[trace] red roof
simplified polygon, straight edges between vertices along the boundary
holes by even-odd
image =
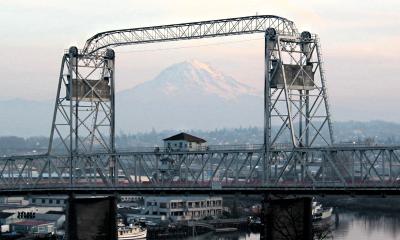
[[[24,220],[26,221],[16,222],[18,223],[14,223],[11,225],[15,225],[32,226],[36,226],[46,224],[52,223],[47,221],[33,220]]]

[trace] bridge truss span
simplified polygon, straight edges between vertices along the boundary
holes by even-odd
[[[168,152],[157,149],[152,151],[134,152],[83,154],[75,156],[72,168],[70,166],[70,156],[52,156],[48,155],[9,157],[0,159],[0,191],[5,192],[21,191],[32,192],[51,189],[61,192],[67,190],[94,192],[111,192],[115,191],[130,192],[143,192],[162,191],[167,192],[185,191],[194,193],[207,191],[226,192],[232,191],[249,192],[263,191],[270,192],[296,191],[305,194],[312,194],[320,190],[324,193],[341,194],[356,193],[361,191],[373,195],[396,191],[400,188],[400,147],[358,146],[342,147],[279,149],[271,149],[271,161],[265,161],[264,149],[244,149],[195,151],[191,152]],[[114,171],[118,177],[113,176],[109,168],[110,158],[116,162]]]

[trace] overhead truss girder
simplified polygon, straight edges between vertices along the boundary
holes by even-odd
[[[297,29],[292,21],[281,17],[270,15],[258,15],[253,16],[204,21],[177,24],[143,27],[108,31],[99,33],[88,39],[83,49],[83,53],[92,53],[104,48],[117,46],[138,44],[160,42],[206,38],[235,35],[258,33],[264,33],[267,28],[275,28],[280,34],[289,35],[297,34]]]

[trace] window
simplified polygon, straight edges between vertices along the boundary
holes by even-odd
[[[58,198],[56,201],[56,204],[60,204],[60,200]]]
[[[32,203],[36,203],[36,199],[32,199]]]
[[[182,148],[183,143],[181,141],[179,144],[180,149],[181,148]]]
[[[167,208],[167,203],[163,202],[160,203],[160,208]]]
[[[44,204],[45,204],[45,199],[41,199],[41,203]]]
[[[49,199],[49,204],[53,204],[53,199]]]
[[[167,147],[168,146],[169,149],[171,147],[171,145],[168,141]]]

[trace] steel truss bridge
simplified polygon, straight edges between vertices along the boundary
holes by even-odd
[[[266,161],[264,148],[218,149],[187,152],[169,152],[158,149],[132,152],[80,154],[74,158],[73,168],[70,168],[70,156],[52,156],[48,155],[34,156],[16,156],[2,159],[0,166],[0,190],[7,194],[36,193],[64,193],[70,191],[86,193],[166,193],[227,193],[238,192],[251,194],[265,192],[280,194],[309,194],[390,195],[397,194],[400,187],[400,147],[362,146],[338,147],[275,149],[271,150],[271,161]],[[118,176],[111,177],[109,166],[110,159],[115,159]]]
[[[81,192],[86,193],[227,193],[240,192],[247,193],[306,194],[345,194],[398,195],[400,186],[400,146],[337,145],[334,140],[323,61],[318,35],[305,32],[299,33],[293,22],[277,16],[262,15],[256,16],[109,31],[97,34],[88,40],[82,50],[72,46],[63,56],[61,65],[48,153],[43,155],[1,157],[0,162],[0,191],[4,194]],[[115,54],[111,47],[160,42],[195,39],[254,33],[261,33],[265,35],[264,143],[259,145],[227,146],[212,146],[194,151],[172,151],[160,148],[139,149],[135,151],[118,151],[115,147],[115,101],[114,88]],[[271,126],[279,126],[275,131]]]

